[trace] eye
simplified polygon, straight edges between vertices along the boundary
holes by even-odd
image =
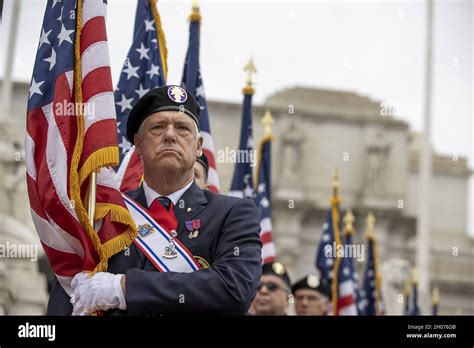
[[[188,131],[190,130],[188,126],[184,125],[178,125],[177,128],[179,130]]]

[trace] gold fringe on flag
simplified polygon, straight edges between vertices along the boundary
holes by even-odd
[[[167,61],[167,57],[168,53],[165,36],[162,26],[162,24],[160,16],[156,6],[158,0],[150,0],[150,5],[154,20],[157,31],[157,36],[159,47],[162,65],[164,76],[165,81],[167,81],[168,68]]]
[[[70,195],[79,221],[92,242],[93,246],[99,257],[99,262],[92,272],[92,274],[102,271],[107,271],[108,263],[109,258],[131,244],[138,233],[136,226],[130,214],[125,212],[122,207],[110,204],[96,204],[96,209],[99,213],[100,218],[105,216],[104,212],[111,213],[111,221],[120,223],[130,226],[125,232],[102,244],[93,226],[90,221],[84,202],[81,196],[81,184],[84,183],[91,173],[98,171],[101,167],[109,165],[113,163],[118,163],[118,149],[116,146],[103,148],[93,153],[86,161],[79,171],[79,162],[83,151],[85,128],[84,117],[80,109],[76,116],[77,124],[77,138],[72,158],[70,175]],[[74,79],[75,103],[83,103],[82,86],[80,45],[81,40],[83,0],[78,0],[76,19],[77,17],[75,44]],[[96,215],[94,221],[99,220]]]

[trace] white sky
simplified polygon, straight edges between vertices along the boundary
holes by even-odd
[[[300,85],[341,90],[351,90],[378,100],[390,101],[396,105],[422,109],[425,37],[425,1],[201,1],[202,25],[201,62],[207,99],[242,102],[241,91],[246,77],[242,69],[251,55],[257,67],[255,103],[261,103],[277,90],[291,86]],[[435,1],[433,101],[433,145],[437,152],[469,157],[470,167],[474,167],[473,81],[473,25],[474,7],[470,0]],[[160,0],[159,7],[168,46],[169,83],[179,83],[188,39],[188,17],[192,1]],[[16,80],[30,81],[46,0],[22,0],[20,23],[13,74]],[[131,41],[136,0],[108,0],[108,29],[113,77],[116,82]],[[4,16],[0,36],[0,78],[3,74],[10,11],[13,0],[5,0]],[[398,117],[407,121],[414,130],[422,130],[422,113]],[[474,211],[474,180],[470,179],[470,212]],[[471,212],[469,227],[474,225],[474,220]]]

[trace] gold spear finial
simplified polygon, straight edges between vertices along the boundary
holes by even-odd
[[[412,283],[414,284],[418,283],[418,272],[416,267],[414,267],[412,271]]]
[[[433,290],[432,299],[432,303],[435,304],[439,304],[440,300],[440,294],[439,287],[434,287]]]
[[[254,63],[252,58],[250,58],[248,63],[244,66],[244,71],[248,72],[246,85],[244,89],[244,93],[249,94],[253,94],[254,92],[254,88],[252,87],[253,83],[252,76],[257,72],[256,67]]]
[[[366,220],[366,233],[368,236],[373,235],[374,231],[375,224],[376,220],[374,215],[372,211],[369,211]]]
[[[200,21],[201,19],[200,9],[198,0],[192,0],[192,11],[190,17],[189,15],[189,19],[191,22],[196,21]]]
[[[333,191],[333,195],[334,197],[338,197],[338,191],[340,186],[339,175],[339,174],[337,167],[334,171],[332,181]]]
[[[353,231],[354,228],[353,225],[355,218],[351,210],[348,210],[345,215],[343,219],[345,226],[344,230],[345,229],[347,231]]]
[[[264,130],[264,135],[271,135],[272,131],[271,132],[272,125],[274,122],[274,120],[269,110],[266,110],[263,117],[262,116],[261,122],[263,126]]]

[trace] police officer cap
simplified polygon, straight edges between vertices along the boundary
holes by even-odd
[[[200,106],[194,97],[187,91],[179,86],[171,85],[156,88],[146,93],[143,97],[139,99],[130,112],[127,124],[127,138],[134,145],[134,136],[138,131],[140,126],[145,119],[152,114],[157,112],[169,110],[181,111],[191,117],[200,129],[199,122]]]
[[[291,288],[291,282],[288,274],[286,268],[281,262],[276,261],[274,262],[263,264],[262,275],[275,275],[279,277],[287,284],[288,288]]]
[[[330,298],[331,298],[331,290],[329,284],[324,280],[320,280],[319,276],[311,274],[301,279],[294,284],[292,288],[292,292],[294,295],[296,291],[302,289],[309,289],[314,290]]]

